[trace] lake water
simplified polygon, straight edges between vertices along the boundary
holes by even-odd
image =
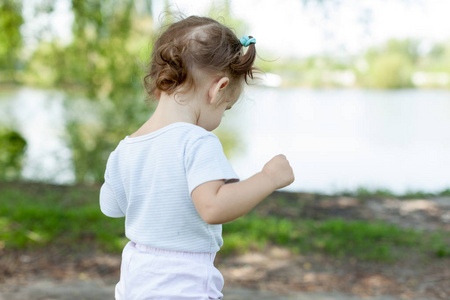
[[[246,90],[245,94],[232,110],[226,112],[221,128],[231,130],[240,141],[240,147],[229,157],[240,178],[245,178],[260,170],[268,159],[279,153],[285,154],[293,165],[296,181],[287,190],[331,193],[346,190],[354,190],[359,187],[388,189],[397,193],[412,191],[438,192],[450,187],[450,91],[432,90],[409,90],[387,91],[365,90],[321,90],[258,88],[254,87]],[[25,167],[22,174],[27,178],[49,180],[61,183],[70,183],[74,178],[70,159],[72,155],[64,143],[65,128],[64,94],[60,92],[23,88],[0,94],[0,122],[10,124],[23,134],[28,142]]]

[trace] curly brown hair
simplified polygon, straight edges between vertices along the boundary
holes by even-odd
[[[248,84],[248,78],[253,78],[254,69],[253,65],[256,55],[255,44],[251,44],[244,55],[243,47],[233,31],[211,18],[194,16],[190,16],[169,26],[154,43],[148,74],[144,78],[144,86],[150,97],[157,96],[161,91],[170,94],[182,86],[187,89],[196,88],[196,83],[206,74],[214,76],[221,75],[229,76],[231,85],[240,85],[243,79]]]

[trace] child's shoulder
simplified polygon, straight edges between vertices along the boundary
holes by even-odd
[[[222,146],[220,141],[218,137],[213,133],[199,126],[192,124],[187,123],[183,123],[178,129],[177,135],[180,142],[188,149],[196,149],[199,147],[211,147],[215,148],[219,146]]]
[[[202,138],[209,137],[217,138],[217,136],[213,133],[197,125],[192,124],[188,123],[180,123],[179,132],[181,134],[185,136],[189,137],[189,139],[198,139]]]
[[[218,137],[213,133],[199,126],[193,124],[189,124],[186,128],[186,132],[189,136],[189,139],[194,141],[206,139],[211,139],[218,140]]]

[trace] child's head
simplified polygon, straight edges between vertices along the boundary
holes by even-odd
[[[168,93],[194,91],[202,87],[203,82],[212,78],[225,76],[229,78],[226,96],[231,101],[235,101],[241,94],[243,82],[247,83],[248,77],[253,78],[253,65],[256,55],[255,45],[251,43],[244,56],[243,47],[239,39],[230,29],[214,20],[204,17],[191,16],[175,23],[168,27],[156,41],[153,49],[149,73],[144,79],[146,89],[149,94],[158,98],[162,92]]]

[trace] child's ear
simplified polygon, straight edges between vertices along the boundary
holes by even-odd
[[[227,87],[229,82],[229,78],[227,77],[222,77],[217,80],[214,81],[209,90],[208,96],[209,96],[208,102],[212,104],[212,103],[216,102],[217,98],[222,91]]]

